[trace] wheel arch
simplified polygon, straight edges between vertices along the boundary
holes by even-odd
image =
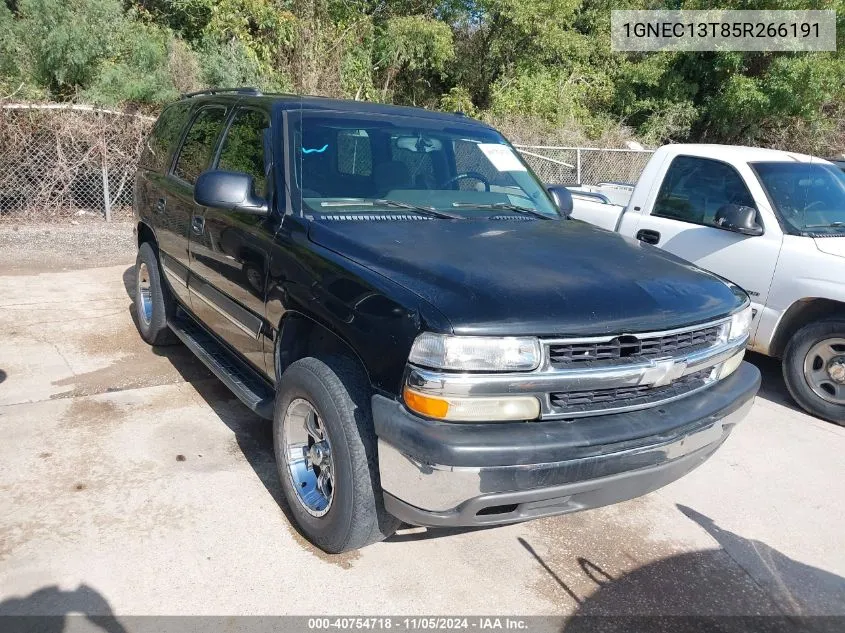
[[[136,226],[137,246],[140,247],[143,243],[147,242],[151,243],[156,250],[158,249],[158,241],[154,229],[147,223],[143,221],[139,221]]]
[[[301,312],[287,311],[279,322],[274,349],[274,365],[275,379],[277,383],[286,368],[299,359],[311,356],[320,358],[330,355],[341,355],[349,358],[358,364],[372,389],[373,385],[371,376],[366,364],[353,345],[328,327]]]
[[[845,318],[845,302],[816,297],[801,299],[793,303],[782,316],[776,328],[769,352],[771,356],[781,359],[789,341],[798,330],[809,323],[833,316]]]

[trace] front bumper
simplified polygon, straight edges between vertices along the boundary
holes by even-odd
[[[702,464],[725,440],[734,426],[748,413],[760,384],[759,370],[745,362],[731,376],[693,395],[648,409],[566,421],[473,424],[435,422],[412,415],[401,403],[376,394],[372,399],[373,415],[379,442],[379,465],[386,509],[406,523],[427,526],[477,526],[503,524],[602,506],[639,496],[666,485]]]

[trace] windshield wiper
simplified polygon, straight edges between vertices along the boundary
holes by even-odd
[[[364,205],[365,206],[384,206],[411,210],[426,216],[443,219],[465,219],[464,217],[446,212],[440,211],[432,207],[417,205],[390,199],[371,199],[361,198],[359,199],[348,199],[333,201],[324,201],[319,204],[323,207],[334,207]]]
[[[527,207],[503,202],[487,204],[482,204],[466,202],[453,202],[451,206],[458,208],[468,208],[468,207],[480,209],[497,209],[513,211],[519,213],[532,215],[547,220],[553,219],[552,217]]]
[[[805,225],[804,229],[805,228],[834,228],[845,227],[845,221],[835,221],[830,223],[819,224]]]

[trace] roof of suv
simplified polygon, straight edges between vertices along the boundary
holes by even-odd
[[[242,103],[252,103],[266,106],[270,104],[274,109],[300,109],[335,111],[413,117],[449,121],[464,124],[473,124],[488,127],[485,123],[471,118],[462,113],[449,113],[429,110],[421,108],[342,99],[334,99],[325,97],[279,93],[261,93],[255,89],[247,88],[234,88],[232,89],[211,90],[183,95],[182,99],[200,99],[204,101],[231,101],[236,100]]]

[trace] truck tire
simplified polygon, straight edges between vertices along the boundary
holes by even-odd
[[[292,516],[304,536],[316,546],[331,554],[357,549],[390,536],[399,527],[399,521],[384,510],[378,467],[377,446],[370,410],[370,391],[367,379],[356,362],[342,357],[319,358],[307,357],[292,363],[281,376],[277,389],[273,428],[275,456],[284,494]]]
[[[135,306],[137,327],[143,339],[151,345],[161,346],[177,343],[178,339],[167,325],[167,320],[175,313],[176,307],[175,300],[167,287],[162,284],[157,254],[150,242],[145,242],[140,245],[136,260],[136,267]]]
[[[788,390],[795,401],[805,410],[818,417],[840,425],[845,425],[845,319],[833,319],[814,322],[804,326],[793,335],[786,348],[783,361],[783,374]]]

